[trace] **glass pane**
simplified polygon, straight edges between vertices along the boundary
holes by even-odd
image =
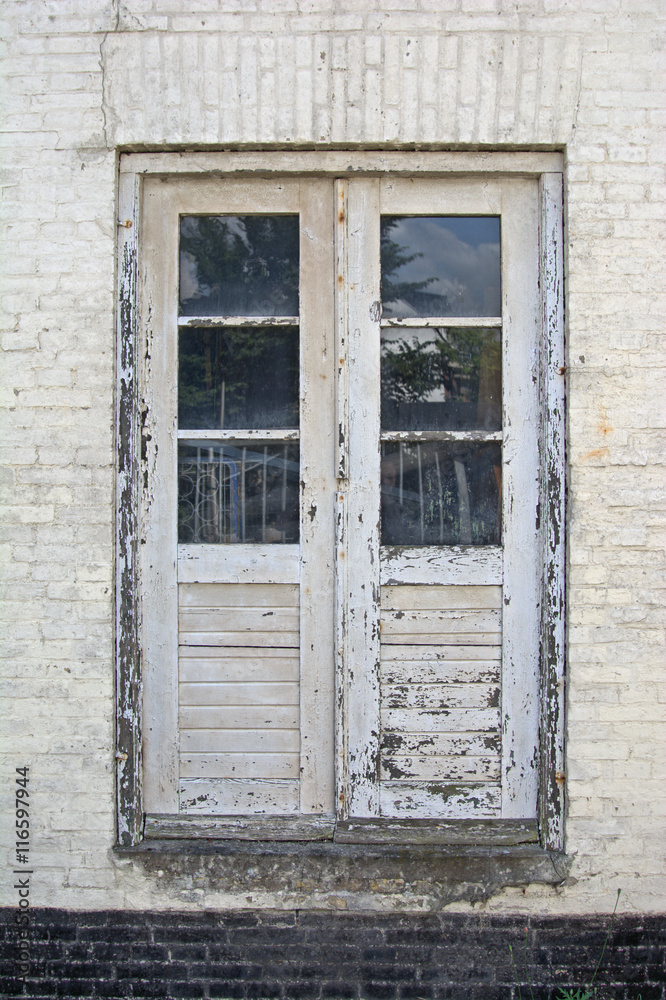
[[[459,328],[409,329],[382,329],[381,352],[381,422],[383,430],[501,430],[501,331],[496,328]]]
[[[187,216],[180,219],[180,315],[251,316],[298,316],[299,236],[298,216]]]
[[[381,220],[381,290],[383,317],[501,316],[500,273],[500,218],[495,216],[475,217],[432,216],[428,217],[383,216]]]
[[[234,327],[217,330],[197,328],[179,330],[179,427],[190,429],[244,429],[299,427],[299,336],[297,327],[272,327],[238,328]]]
[[[299,540],[299,444],[265,444],[254,442],[238,442],[231,445],[193,440],[179,443],[178,476],[179,487],[178,534],[180,543],[239,543],[243,542],[294,543]]]
[[[501,539],[501,446],[497,443],[406,442],[382,444],[381,482],[381,545],[498,545]]]

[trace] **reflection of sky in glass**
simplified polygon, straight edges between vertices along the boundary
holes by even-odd
[[[412,292],[405,288],[392,300],[384,301],[384,315],[404,317],[446,315],[473,316],[496,316],[501,314],[500,279],[500,217],[382,217],[382,235],[397,244],[403,256],[418,255],[385,276],[391,284],[428,283]]]

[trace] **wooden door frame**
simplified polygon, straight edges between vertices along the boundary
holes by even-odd
[[[139,843],[145,834],[141,784],[142,765],[140,573],[138,553],[141,542],[139,520],[142,468],[141,446],[143,422],[138,375],[142,363],[137,315],[139,231],[142,177],[153,175],[260,175],[348,177],[364,173],[379,176],[523,175],[538,178],[540,210],[541,358],[539,387],[542,404],[539,434],[542,462],[540,481],[540,539],[543,573],[540,655],[540,752],[539,835],[542,846],[551,850],[563,849],[564,785],[565,556],[564,530],[565,460],[563,254],[562,209],[562,155],[557,153],[342,151],[277,151],[122,154],[118,189],[117,422],[116,660],[118,713],[116,746],[118,803],[118,843],[124,846]],[[461,828],[457,821],[441,825],[436,840],[458,842]],[[477,842],[503,838],[500,828],[482,833],[483,824],[473,836]],[[338,411],[338,424],[344,424],[344,407]],[[315,830],[302,839],[317,838]],[[190,826],[190,836],[199,834]]]

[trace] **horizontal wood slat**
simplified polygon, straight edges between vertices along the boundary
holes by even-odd
[[[245,682],[241,683],[181,683],[179,687],[180,706],[266,706],[273,705],[290,706],[299,704],[299,687],[298,683],[282,682]]]
[[[299,656],[287,657],[274,656],[274,650],[264,650],[268,655],[261,657],[235,655],[227,658],[223,656],[188,656],[183,654],[187,648],[181,647],[180,666],[180,683],[191,683],[198,682],[207,683],[238,682],[251,683],[297,682],[299,678]],[[257,652],[248,646],[244,651],[250,653]],[[220,653],[228,653],[230,650],[221,650]]]
[[[442,610],[462,609],[475,610],[487,608],[497,610],[501,608],[502,587],[498,586],[472,586],[458,585],[440,586],[436,585],[424,586],[403,585],[399,586],[382,586],[381,591],[381,603],[382,611],[400,611],[413,610],[424,611],[429,609]]]
[[[292,632],[298,635],[299,619],[298,610],[278,608],[248,608],[243,610],[236,608],[182,608],[179,614],[179,628],[183,634],[202,631],[211,632],[244,632],[259,633]]]
[[[454,647],[475,645],[485,647],[498,646],[500,635],[499,631],[486,632],[466,631],[449,631],[447,632],[409,633],[383,632],[381,642],[386,646],[391,645],[403,647],[405,644],[422,645],[429,647],[435,647],[444,645]]]
[[[501,647],[497,644],[484,646],[468,645],[435,646],[431,647],[418,644],[409,644],[408,640],[403,644],[383,644],[381,648],[381,661],[388,663],[392,661],[411,660],[443,662],[448,660],[465,661],[493,660],[499,663],[501,659]]]
[[[499,709],[476,709],[458,708],[458,709],[430,711],[419,709],[381,709],[381,726],[383,732],[390,731],[418,733],[437,732],[491,731],[499,728]]]
[[[500,774],[499,753],[491,756],[480,757],[470,756],[401,756],[383,755],[381,765],[381,778],[391,780],[441,780],[444,775],[447,781],[498,781]]]
[[[476,733],[472,732],[454,733],[414,733],[393,731],[382,733],[381,748],[384,755],[426,756],[430,755],[449,757],[499,755],[500,745],[500,733]]]
[[[284,648],[299,649],[299,631],[279,632],[204,632],[188,632],[180,630],[179,639],[180,646],[193,647],[207,646],[216,648],[233,645],[251,647]]]
[[[198,754],[181,754],[180,777],[221,778],[298,778],[300,757],[298,753],[268,753],[236,752],[238,753]]]
[[[499,703],[499,685],[475,683],[464,684],[448,683],[406,683],[382,685],[382,704],[386,709],[413,708],[420,708],[432,711],[453,708],[497,708]]]
[[[500,671],[500,660],[455,660],[433,659],[415,660],[382,660],[380,666],[380,678],[382,685],[400,684],[459,683],[499,683]]]
[[[179,585],[179,604],[181,608],[192,607],[256,607],[299,608],[299,586],[287,584],[239,584],[211,583],[197,584]]]
[[[380,785],[380,805],[381,815],[427,818],[467,818],[499,815],[501,804],[501,791],[499,785],[479,783],[469,785],[452,782],[409,782],[383,781]]]
[[[192,729],[182,731],[180,737],[181,755],[186,756],[193,753],[228,753],[241,752],[258,753],[263,752],[272,753],[291,752],[298,753],[300,746],[300,735],[298,729],[271,729],[250,728],[246,729]]]
[[[260,706],[209,707],[191,706],[180,706],[180,723],[182,729],[247,729],[254,728],[287,729],[297,729],[299,721],[298,707],[269,705],[264,707]]]
[[[495,610],[476,611],[456,609],[457,610],[427,610],[423,611],[405,610],[382,611],[381,620],[381,631],[382,639],[396,635],[431,634],[435,633],[444,636],[454,633],[493,633],[499,635],[501,627],[500,612]]]
[[[272,814],[296,814],[299,808],[299,781],[294,779],[239,779],[217,778],[182,778],[179,783],[179,793],[181,812],[188,814],[219,814],[234,815],[267,813]]]

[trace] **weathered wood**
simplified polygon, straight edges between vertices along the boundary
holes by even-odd
[[[298,707],[269,705],[264,707],[260,706],[211,707],[189,706],[180,706],[180,724],[182,729],[216,729],[227,730],[260,728],[283,729],[298,729]]]
[[[437,633],[442,637],[441,642],[447,637],[459,633],[495,633],[499,635],[501,631],[501,612],[491,609],[475,610],[453,609],[448,611],[428,609],[425,610],[382,611],[381,620],[382,641],[391,636],[405,636],[419,634]]]
[[[261,658],[248,657],[224,658],[216,655],[215,658],[184,657],[182,652],[193,652],[191,648],[181,647],[179,666],[179,675],[181,684],[198,682],[203,683],[235,682],[250,683],[260,682],[299,681],[299,657],[295,656],[289,658],[270,655]],[[216,654],[220,651],[214,648],[205,650]],[[275,651],[265,650],[271,655]],[[253,651],[248,647],[245,652]]]
[[[383,818],[379,820],[351,820],[337,823],[334,840],[339,843],[358,843],[470,845],[503,845],[510,846],[537,842],[538,838],[535,820],[505,820],[501,819],[471,820],[466,819],[444,820],[393,819]]]
[[[334,826],[333,816],[283,817],[267,817],[244,815],[232,817],[212,816],[148,815],[145,819],[145,837],[150,840],[163,839],[243,840],[248,841],[319,841],[332,839]]]
[[[435,441],[444,442],[448,441],[469,442],[482,442],[495,441],[499,442],[503,439],[501,432],[474,431],[420,430],[411,431],[381,431],[381,442],[405,442],[409,443]]]
[[[239,632],[266,633],[266,639],[275,631],[299,633],[299,609],[267,608],[201,608],[180,608],[179,615],[179,627],[183,633],[204,631],[217,632]]]
[[[451,782],[415,782],[383,781],[380,787],[380,801],[381,815],[390,817],[401,816],[419,818],[461,818],[499,816],[501,808],[501,789],[499,784],[484,783],[466,784]]]
[[[258,327],[297,327],[299,323],[299,316],[266,316],[262,317],[248,316],[178,316],[178,326],[182,328],[226,328],[230,327],[251,329]]]
[[[224,778],[299,778],[299,756],[296,752],[290,754],[274,752],[256,753],[238,752],[236,753],[201,754],[181,754],[180,777]]]
[[[389,684],[429,684],[438,683],[455,684],[476,683],[497,684],[500,676],[499,656],[496,660],[441,660],[435,659],[403,661],[402,659],[388,660],[382,658],[380,672],[382,691]],[[398,647],[390,647],[395,651]]]
[[[253,633],[231,632],[188,632],[181,630],[179,636],[180,646],[198,647],[203,646],[213,647],[236,646],[246,646],[254,648],[263,647],[279,649],[286,648],[298,649],[299,643],[299,632],[295,630],[287,632],[257,632]]]
[[[416,757],[417,756],[383,755],[381,763],[381,778],[387,780],[431,781],[435,780],[448,782],[467,781],[498,781],[500,777],[500,765],[499,754],[492,756],[480,757],[470,756],[439,756],[431,755]]]
[[[177,387],[174,375],[178,366],[176,307],[178,296],[178,256],[179,208],[170,186],[151,178],[145,179],[142,195],[141,281],[142,291],[140,325],[143,338],[142,430],[143,492],[141,500],[142,630],[143,686],[144,806],[148,812],[175,812],[178,803],[177,596],[177,485],[174,473],[177,461]]]
[[[379,716],[379,602],[380,596],[379,559],[380,467],[379,441],[380,421],[380,294],[379,185],[375,179],[347,180],[347,210],[346,237],[349,287],[354,291],[348,296],[349,380],[349,414],[348,491],[346,495],[346,543],[341,548],[339,556],[347,561],[345,598],[347,665],[346,729],[348,780],[345,791],[349,816],[369,817],[378,814]]]
[[[491,317],[449,316],[447,317],[383,317],[381,321],[381,329],[388,328],[427,329],[460,327],[481,329],[494,328],[502,328],[502,317]]]
[[[420,708],[431,710],[465,707],[466,708],[483,708],[496,707],[499,703],[499,685],[480,683],[457,684],[449,683],[403,683],[401,684],[381,684],[381,700],[382,708]]]
[[[300,737],[298,729],[251,728],[247,729],[191,729],[182,731],[180,740],[182,757],[194,753],[231,753],[238,752],[261,753],[298,753],[300,748]]]
[[[300,400],[301,441],[300,474],[300,601],[300,716],[301,724],[300,811],[305,814],[333,812],[334,807],[334,728],[333,724],[334,658],[335,556],[333,552],[336,438],[333,420],[335,405],[335,339],[333,271],[335,263],[332,188],[330,181],[319,178],[302,185],[300,192],[300,301],[301,323]]]
[[[381,711],[381,724],[383,732],[391,731],[416,733],[481,731],[486,732],[498,729],[500,716],[498,709],[444,709],[436,711],[429,711],[418,709],[396,709],[388,708]]]
[[[239,683],[179,683],[179,698],[181,706],[230,706],[299,705],[299,684],[284,682],[253,682],[244,681]]]
[[[215,583],[219,582],[257,584],[299,584],[299,545],[260,544],[214,545],[178,545],[178,583]]]
[[[566,441],[564,311],[563,222],[562,173],[543,173],[540,183],[541,221],[540,231],[541,287],[542,420],[540,444],[542,459],[541,473],[542,547],[542,600],[540,681],[541,687],[540,722],[541,726],[539,811],[543,844],[550,850],[562,850],[564,841],[565,783],[564,770],[565,644],[565,539]]]
[[[563,167],[563,154],[559,152],[494,151],[490,153],[474,151],[355,151],[351,159],[348,151],[325,150],[309,151],[271,151],[269,158],[264,151],[243,151],[135,153],[121,158],[120,172],[198,175],[214,174],[216,180],[221,176],[247,177],[255,182],[258,175],[265,177],[310,174],[340,178],[354,177],[363,172],[421,178],[434,175],[449,180],[450,175],[466,174],[474,180],[480,172],[485,175],[516,173],[525,176],[537,176],[546,171],[561,171]]]
[[[540,574],[538,537],[539,503],[539,298],[538,247],[537,182],[516,178],[504,189],[501,240],[503,317],[503,470],[502,495],[504,554],[502,716],[502,814],[505,818],[536,816],[538,781],[538,685]]]
[[[142,777],[140,636],[139,631],[140,583],[139,537],[140,457],[139,398],[139,345],[137,339],[137,277],[140,183],[135,174],[125,174],[119,179],[118,210],[121,219],[130,221],[130,226],[118,226],[117,331],[116,363],[117,381],[116,404],[117,454],[116,500],[117,514],[116,555],[116,682],[117,700],[116,733],[117,831],[119,844],[129,846],[140,841],[143,812]]]
[[[199,441],[203,440],[210,441],[257,441],[261,442],[268,441],[277,442],[296,441],[300,440],[300,431],[296,429],[277,429],[259,430],[251,429],[231,430],[227,429],[215,430],[184,429],[178,431],[178,441]]]
[[[478,661],[484,660],[500,662],[501,658],[501,645],[496,641],[490,645],[445,645],[429,646],[414,644],[402,644],[396,645],[382,644],[381,661],[388,664],[397,661],[431,661],[435,663],[443,663],[447,661]]]
[[[294,585],[266,584],[229,584],[225,583],[209,584],[181,584],[179,588],[179,607],[242,607],[262,607],[299,608],[299,587]]]
[[[396,611],[436,609],[451,610],[459,608],[476,610],[485,608],[500,609],[502,589],[500,586],[441,586],[437,585],[423,586],[404,585],[400,586],[383,586],[381,590],[381,604],[382,612],[392,610]]]
[[[383,755],[417,755],[421,757],[429,755],[460,758],[467,755],[474,756],[498,756],[500,749],[500,732],[487,733],[473,732],[448,733],[444,732],[418,733],[391,731],[382,732],[381,747]]]
[[[179,783],[180,811],[186,814],[194,813],[231,815],[264,813],[275,814],[289,814],[297,813],[299,809],[299,781],[292,779],[270,779],[182,778]]]
[[[503,555],[501,547],[460,547],[382,547],[380,551],[382,585],[403,584],[432,585],[451,585],[456,584],[501,586]]]
[[[497,645],[501,632],[497,629],[491,632],[482,632],[466,631],[456,632],[452,630],[445,633],[436,632],[424,633],[413,632],[407,633],[397,633],[388,631],[382,635],[382,645],[424,645],[435,647],[446,645],[458,648],[476,645],[488,648]]]

